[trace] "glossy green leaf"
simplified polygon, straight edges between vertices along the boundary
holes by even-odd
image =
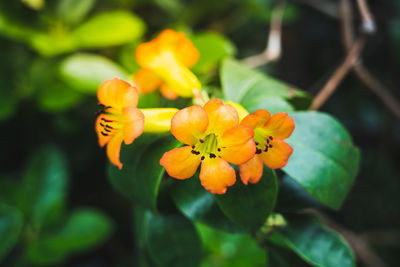
[[[23,216],[19,210],[10,206],[0,203],[0,264],[17,242],[23,225]]]
[[[97,55],[80,53],[68,57],[61,62],[59,69],[59,73],[62,80],[67,84],[71,86],[75,89],[81,92],[95,94],[99,86],[103,81],[117,77],[124,79],[128,79],[127,75],[123,69],[115,63],[107,58]]]
[[[98,48],[124,44],[135,40],[141,37],[145,30],[145,25],[141,19],[130,12],[121,10],[111,11],[98,14],[91,18],[73,31],[71,32],[71,36],[79,43],[79,47],[86,48]]]
[[[302,258],[313,266],[324,267],[335,267],[339,266],[344,267],[354,267],[355,265],[354,256],[349,246],[343,238],[333,231],[320,224],[316,219],[310,216],[298,216],[291,219],[287,226],[273,233],[270,239],[274,242],[282,242]]]
[[[193,68],[194,71],[203,73],[211,70],[216,67],[219,62],[224,58],[235,54],[236,50],[235,46],[227,39],[223,36],[217,33],[211,32],[207,32],[205,33],[196,34],[192,39],[194,46],[199,50],[200,56],[199,60]]]
[[[292,135],[287,141],[293,147],[293,153],[288,163],[283,170],[313,196],[327,206],[335,209],[339,209],[351,188],[359,168],[360,154],[359,150],[353,144],[350,136],[346,129],[336,120],[332,117],[326,114],[318,112],[298,112],[290,114],[295,122],[296,127]]]
[[[226,216],[239,225],[246,228],[255,229],[261,226],[275,206],[278,191],[276,173],[272,170],[264,167],[264,172],[260,181],[256,184],[251,184],[245,185],[240,181],[239,175],[237,175],[237,181],[235,185],[229,188],[225,194],[221,195],[214,195],[219,206]]]
[[[113,224],[109,218],[104,214],[98,211],[92,210],[83,210],[83,209],[74,212],[65,223],[58,231],[45,235],[41,238],[29,244],[28,249],[28,256],[31,261],[36,264],[52,264],[59,263],[66,259],[70,254],[75,252],[86,251],[96,246],[98,246],[110,236],[113,228]]]
[[[54,147],[48,146],[44,146],[34,153],[29,163],[25,172],[23,181],[20,192],[19,201],[19,206],[35,229],[40,229],[43,224],[47,224],[57,220],[65,207],[68,178],[68,171],[65,158],[63,154],[59,150]]]
[[[232,59],[225,59],[222,64],[221,75],[222,90],[226,99],[235,102],[242,104],[246,109],[251,110],[263,108],[268,110],[268,105],[273,105],[277,98],[280,98],[280,103],[274,107],[274,112],[281,111],[280,107],[284,109],[282,111],[290,110],[291,106],[286,100],[296,95],[297,91],[293,87],[250,68]],[[266,101],[271,97],[272,101]]]
[[[180,145],[173,136],[164,136],[143,134],[130,145],[127,146],[123,145],[121,150],[120,157],[123,167],[121,171],[112,164],[108,164],[108,177],[113,187],[123,195],[146,208],[155,210],[158,192],[161,180],[164,174],[165,170],[158,162],[164,153]]]
[[[156,214],[146,211],[143,218],[144,228],[141,229],[146,232],[143,236],[150,256],[157,266],[180,266],[184,267],[188,266],[198,266],[201,260],[202,250],[200,239],[196,230],[192,222],[182,216],[174,215],[168,215]]]
[[[209,267],[213,266],[226,267],[259,266],[265,266],[266,262],[266,253],[249,234],[241,234],[237,233],[233,234],[220,231],[208,227],[201,224],[196,224],[196,227],[200,235],[205,251],[205,255],[202,262],[201,267]]]
[[[171,195],[178,209],[188,218],[205,224],[215,228],[230,232],[236,232],[244,229],[240,228],[223,214],[216,201],[213,195],[201,186],[198,173],[189,179],[176,181],[171,188]]]

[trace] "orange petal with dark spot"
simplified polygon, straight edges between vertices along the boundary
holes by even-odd
[[[185,147],[177,148],[173,149],[163,154],[162,158],[160,159],[160,163],[166,170],[169,175],[170,176],[177,179],[186,179],[192,177],[196,171],[201,161],[200,156],[191,153],[192,148],[189,146],[183,146]]]
[[[281,112],[273,115],[268,121],[263,128],[264,129],[272,136],[276,138],[283,139],[285,139],[289,137],[292,133],[295,127],[294,121],[287,113]]]
[[[236,165],[241,164],[247,161],[253,157],[255,153],[256,149],[255,144],[253,140],[254,133],[252,129],[245,126],[239,125],[230,129],[224,133],[221,139],[221,144],[219,145],[221,148],[221,154],[222,158],[231,163]]]
[[[262,160],[268,167],[272,169],[276,169],[284,167],[287,163],[289,158],[293,151],[292,147],[288,144],[282,140],[277,138],[273,138],[275,139],[270,143],[273,146],[267,149],[269,150],[266,152],[263,151],[259,156]]]
[[[177,112],[173,117],[171,121],[171,133],[180,141],[186,144],[191,145],[195,145],[198,139],[202,136],[206,130],[208,125],[208,119],[207,114],[202,107],[198,106],[192,106],[183,109]]]

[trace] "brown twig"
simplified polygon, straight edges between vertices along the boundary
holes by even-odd
[[[376,29],[376,25],[372,15],[370,11],[367,3],[366,0],[357,0],[358,5],[360,13],[362,17],[362,26],[361,28],[363,33],[370,34],[371,34],[375,33]]]
[[[285,5],[285,1],[278,1],[275,8],[272,12],[271,19],[271,24],[267,44],[265,50],[259,54],[243,59],[242,62],[251,67],[256,67],[264,65],[271,61],[275,61],[279,59],[281,55],[281,42],[282,24],[283,16]]]
[[[368,89],[378,96],[387,107],[392,111],[394,115],[400,118],[400,104],[392,94],[364,67],[361,62],[357,62],[354,66],[354,70],[356,74]],[[344,46],[348,52],[351,48],[352,44],[354,41],[354,35],[352,25],[352,8],[350,4],[349,0],[341,0],[340,3],[341,19],[342,33],[342,37]],[[365,2],[362,3],[363,8],[360,7],[360,10],[367,10],[367,14],[369,14],[368,8]],[[372,18],[371,14],[366,17]]]
[[[365,43],[365,39],[362,37],[356,41],[352,46],[345,59],[343,62],[336,70],[327,82],[314,99],[314,100],[309,110],[318,110],[328,99],[336,89],[337,87],[349,71],[356,63],[359,58],[359,56]]]

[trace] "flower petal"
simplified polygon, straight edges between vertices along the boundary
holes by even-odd
[[[192,106],[183,109],[177,112],[172,119],[171,124],[171,133],[180,141],[186,144],[190,145],[194,145],[200,137],[206,130],[209,122],[207,114],[202,107],[198,106]]]
[[[224,105],[221,99],[212,99],[204,105],[204,109],[207,113],[209,121],[209,124],[207,129],[207,133],[212,133],[219,134],[221,137],[224,133],[224,132],[238,125],[239,121],[238,113],[233,106],[229,105]]]
[[[200,56],[199,52],[192,42],[187,38],[183,32],[177,32],[171,29],[164,29],[158,36],[155,40],[159,43],[160,46],[173,50],[178,59],[181,63],[187,67],[191,67],[198,62]]]
[[[138,102],[138,98],[139,98],[137,90],[129,83],[116,77],[112,79],[104,81],[99,87],[97,93],[98,99],[100,103],[106,106],[110,106],[116,108],[122,109],[123,107],[130,106],[136,106]]]
[[[262,110],[258,110],[252,114],[248,115],[242,120],[240,124],[243,125],[247,126],[253,129],[254,130],[255,128],[264,126],[266,122],[270,119],[271,116],[269,112],[265,110],[261,109]]]
[[[248,115],[249,115],[249,112],[241,105],[237,103],[230,101],[226,101],[225,104],[233,106],[236,110],[239,116],[239,119],[240,121]]]
[[[134,80],[136,83],[140,92],[144,94],[150,93],[154,91],[161,86],[163,81],[162,80],[157,74],[150,70],[146,69],[140,69],[140,70],[136,72],[134,76]]]
[[[177,99],[179,96],[171,87],[165,84],[163,84],[160,89],[160,92],[164,97],[168,99],[173,100]]]
[[[120,151],[121,145],[123,138],[122,133],[118,133],[112,137],[108,143],[106,150],[107,151],[107,155],[111,163],[116,166],[120,169],[122,169],[122,164],[120,161]]]
[[[289,158],[293,151],[292,147],[281,139],[274,138],[274,139],[271,143],[272,147],[268,148],[268,151],[266,152],[263,151],[259,156],[268,167],[272,169],[275,169],[284,167],[287,163]]]
[[[257,155],[254,156],[254,157],[245,163],[240,165],[239,167],[241,180],[247,186],[248,182],[253,183],[257,183],[260,179],[262,177],[263,171],[263,162],[261,158]]]
[[[95,128],[98,138],[98,142],[100,147],[104,147],[109,141],[113,135],[104,130],[105,125],[109,125],[103,120],[113,120],[114,118],[113,116],[105,114],[102,114],[98,116],[95,123]]]
[[[232,186],[236,181],[236,175],[234,169],[229,165],[227,161],[219,158],[210,159],[206,158],[203,162],[201,167],[200,176],[200,180],[203,187],[209,191],[214,194],[224,194],[226,191],[228,186]]]
[[[123,137],[125,144],[131,144],[134,140],[135,139],[142,134],[144,126],[144,116],[142,112],[138,109],[130,106],[131,107],[127,107],[122,110],[122,115],[121,120],[123,132]]]
[[[256,146],[253,140],[254,133],[252,129],[245,126],[239,125],[235,127],[230,129],[223,134],[220,145],[221,149],[221,154],[222,158],[231,163],[236,165],[241,164],[247,161],[253,157],[256,150]]]
[[[295,127],[294,120],[290,117],[289,117],[287,113],[283,112],[281,112],[273,115],[268,121],[263,128],[265,130],[272,136],[281,139],[285,139],[289,137],[292,133]]]
[[[183,146],[185,147],[177,148],[173,149],[165,153],[160,160],[160,164],[164,167],[169,175],[170,176],[177,179],[186,179],[192,177],[196,171],[201,161],[200,157],[191,153],[192,148],[189,146]]]

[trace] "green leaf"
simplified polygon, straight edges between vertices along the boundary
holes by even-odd
[[[316,219],[310,216],[299,216],[296,218],[292,218],[287,226],[273,233],[270,239],[274,242],[282,242],[302,258],[313,266],[324,267],[335,267],[339,266],[344,267],[355,267],[354,256],[349,246],[343,238],[333,231],[320,224]]]
[[[30,160],[24,175],[24,178],[19,198],[19,206],[35,229],[39,230],[43,224],[48,224],[58,219],[63,211],[65,206],[68,177],[66,161],[63,154],[56,148],[49,146],[44,146],[37,151]]]
[[[23,216],[19,210],[10,206],[0,203],[0,263],[15,245],[17,243],[23,224]]]
[[[191,221],[182,216],[174,215],[168,215],[156,214],[146,211],[143,217],[142,225],[146,226],[141,230],[144,231],[143,237],[147,246],[150,257],[155,262],[157,266],[198,266],[201,260],[202,250],[200,239],[196,230]]]
[[[145,26],[142,20],[138,17],[127,11],[120,10],[118,11],[111,11],[97,14],[84,23],[73,31],[71,33],[72,38],[76,40],[79,44],[79,47],[86,48],[99,48],[124,44],[135,40],[141,37],[145,30]]]
[[[174,201],[179,210],[188,218],[208,225],[215,228],[230,232],[236,232],[242,230],[222,213],[221,209],[219,208],[213,195],[201,186],[198,173],[188,180],[180,180],[175,182],[170,191]]]
[[[221,72],[221,77],[222,89],[226,100],[229,100],[240,104],[249,110],[254,110],[262,108],[268,110],[272,107],[274,112],[291,110],[292,106],[286,100],[297,95],[297,91],[293,87],[250,68],[230,58],[223,60]],[[280,99],[279,103],[275,104],[278,98]],[[273,98],[269,101],[267,100]]]
[[[226,57],[235,55],[236,49],[232,42],[231,42],[226,38],[224,36],[214,32],[207,32],[205,33],[196,34],[192,39],[194,46],[199,50],[200,56],[199,60],[193,68],[194,71],[203,73],[211,70],[216,67],[220,60]]]
[[[272,115],[278,112],[285,112],[289,113],[294,111],[294,110],[293,106],[283,99],[279,97],[261,96],[260,97],[254,98],[250,101],[246,102],[246,106],[248,111],[252,113],[260,109],[264,109],[269,111]]]
[[[68,57],[61,62],[59,69],[59,73],[62,80],[80,92],[95,94],[99,86],[103,81],[117,77],[124,79],[129,79],[123,69],[115,63],[107,58],[98,55],[79,53]]]
[[[66,259],[71,253],[85,251],[89,250],[96,246],[98,246],[108,238],[112,232],[113,225],[110,219],[102,213],[98,211],[88,209],[84,210],[83,209],[74,212],[60,229],[56,232],[45,235],[40,239],[29,244],[28,249],[28,256],[31,261],[36,264],[52,264],[59,263]]]
[[[271,244],[268,244],[267,250],[268,254],[268,265],[266,266],[273,267],[307,267],[311,266],[301,258],[292,251],[288,249],[275,246]]]
[[[280,180],[279,187],[279,192],[277,202],[276,211],[283,212],[296,212],[302,209],[309,208],[321,208],[324,206],[312,196],[302,187],[293,179],[286,175]]]
[[[297,112],[290,115],[295,121],[295,129],[292,135],[287,141],[293,147],[293,153],[288,163],[283,170],[313,196],[324,204],[334,209],[339,209],[351,188],[359,168],[360,154],[358,149],[352,143],[351,137],[344,127],[336,120],[327,114],[316,112]]]
[[[52,112],[60,112],[70,108],[78,104],[82,98],[82,94],[72,89],[66,85],[60,82],[55,82],[51,87],[43,88],[40,91],[38,97],[38,103],[40,108],[45,111]]]
[[[245,228],[255,229],[261,226],[275,206],[278,191],[276,173],[272,170],[265,167],[261,180],[256,184],[251,184],[245,185],[238,179],[235,185],[229,188],[225,194],[221,195],[214,195],[219,206],[226,216],[239,225]]]
[[[62,0],[57,2],[57,11],[58,17],[62,19],[64,21],[69,24],[75,24],[80,22],[92,8],[96,1],[94,0]]]
[[[165,170],[158,162],[164,153],[180,145],[173,136],[164,136],[143,134],[129,146],[123,145],[121,151],[120,156],[123,167],[121,170],[111,164],[108,165],[108,177],[113,187],[123,195],[146,208],[156,210],[156,201],[161,180],[164,174]]]
[[[233,234],[227,233],[210,228],[200,224],[196,224],[196,227],[200,235],[206,254],[203,258],[201,266],[206,267],[210,266],[229,267],[256,266],[265,266],[266,262],[266,254],[262,248],[258,246],[257,242],[248,234],[239,234],[237,233]]]

